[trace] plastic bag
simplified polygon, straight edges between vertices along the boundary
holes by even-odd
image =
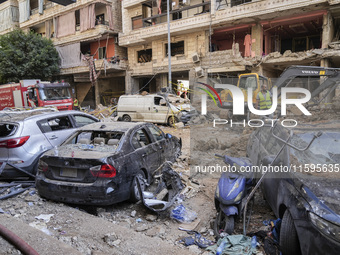
[[[181,204],[177,206],[171,211],[170,216],[171,218],[175,219],[180,222],[184,223],[186,222],[190,222],[196,219],[197,215],[196,212],[193,211],[185,208],[182,204]]]

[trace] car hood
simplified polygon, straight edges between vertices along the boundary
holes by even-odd
[[[334,221],[340,223],[340,178],[320,177],[311,175],[303,174],[294,174],[297,178],[302,184],[301,188],[302,192],[306,195],[308,201],[312,208],[313,212],[320,216],[329,220]]]
[[[67,145],[62,145],[48,151],[43,155],[46,156],[53,156],[69,158],[74,157],[72,158],[89,159],[97,159],[109,157],[117,153],[116,147],[104,145],[98,145],[76,144],[69,144]]]

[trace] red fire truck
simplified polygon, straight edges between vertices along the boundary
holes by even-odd
[[[0,85],[0,110],[1,110],[7,107],[34,107],[55,106],[59,110],[69,110],[73,109],[73,102],[72,97],[71,88],[69,83],[56,83],[42,82],[39,80],[23,80],[18,83],[13,83],[2,85]]]

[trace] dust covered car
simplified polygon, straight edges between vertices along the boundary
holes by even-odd
[[[300,124],[295,129],[289,129],[277,124],[274,128],[268,127],[263,127],[251,134],[248,142],[247,153],[254,165],[269,165],[278,153],[278,156],[273,168],[269,169],[262,183],[263,192],[266,199],[276,216],[282,219],[280,233],[280,246],[283,254],[340,254],[340,127],[340,123],[319,123],[314,125]],[[289,141],[290,146],[285,146],[281,153],[279,153],[283,145],[283,141]],[[307,147],[311,141],[315,139],[307,149]]]
[[[49,199],[68,203],[88,205],[109,205],[129,199],[136,201],[140,199],[136,177],[140,177],[151,183],[153,173],[166,161],[174,161],[181,154],[181,140],[169,134],[164,134],[162,130],[150,123],[102,122],[85,126],[70,137],[60,146],[45,153],[40,159],[36,179],[36,188],[41,196]]]
[[[19,111],[0,111],[0,178],[5,179],[35,177],[39,157],[46,151],[60,144],[78,128],[85,125],[100,121],[91,115],[77,111],[57,111],[53,109],[45,108],[40,109]]]

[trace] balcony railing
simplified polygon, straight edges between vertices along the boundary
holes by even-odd
[[[204,2],[206,3],[195,4],[197,5],[185,6],[180,6],[179,9],[173,10],[170,11],[169,14],[172,15],[174,21],[175,20],[182,19],[182,12],[197,8],[197,12],[190,16],[200,15],[198,14],[206,13],[210,12],[210,2]],[[145,27],[146,27],[166,22],[167,21],[161,21],[161,17],[163,17],[167,16],[167,11],[164,11],[166,12],[160,14],[154,15],[150,17],[144,18],[140,17],[139,20],[141,20],[144,28]],[[134,19],[133,21],[138,23],[138,19]],[[134,29],[139,28],[141,27],[139,26],[135,27],[134,28]],[[201,8],[202,6],[202,10],[200,10]]]

